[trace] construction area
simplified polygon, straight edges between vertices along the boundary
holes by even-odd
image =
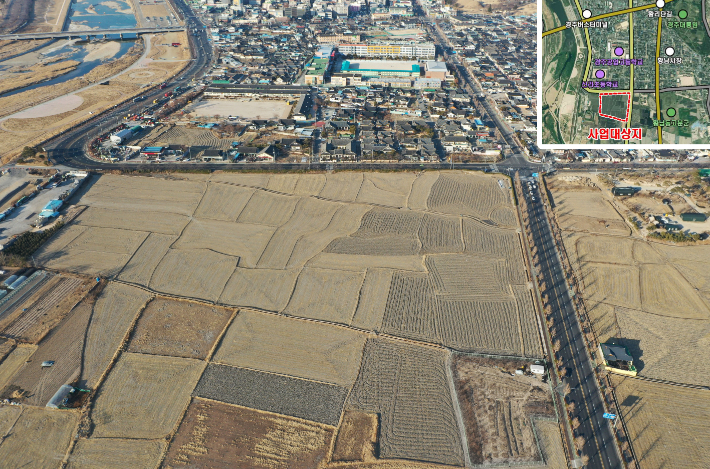
[[[702,456],[694,448],[708,446],[707,406],[710,366],[700,350],[707,350],[710,333],[710,271],[706,268],[710,257],[710,248],[702,238],[687,233],[675,234],[666,226],[649,223],[655,214],[659,220],[674,213],[689,212],[698,204],[682,191],[669,191],[670,186],[682,185],[681,174],[671,175],[673,183],[663,184],[656,177],[654,182],[636,179],[629,194],[614,195],[611,189],[616,186],[609,176],[566,173],[546,178],[557,224],[561,229],[565,255],[569,261],[595,336],[599,343],[620,346],[633,368],[618,369],[608,366],[615,395],[630,437],[636,459],[642,468],[685,467],[700,467]],[[617,187],[629,187],[631,181],[618,180]],[[600,351],[596,364],[606,365]],[[694,445],[683,444],[684,438],[694,439]]]
[[[550,385],[542,374],[530,373],[531,365],[544,357],[538,321],[526,270],[510,180],[490,175],[460,172],[285,174],[216,172],[143,176],[91,175],[76,204],[84,210],[33,254],[43,283],[21,300],[0,301],[0,388],[6,405],[0,405],[1,456],[10,458],[30,430],[53,435],[30,448],[42,468],[61,460],[68,467],[191,467],[314,468],[435,468],[495,464],[563,469],[566,463],[559,427],[553,410]],[[50,302],[61,305],[48,316],[44,312]]]
[[[221,120],[230,118],[234,120],[238,119],[251,120],[256,119],[277,120],[289,118],[295,101],[275,100],[239,99],[203,99],[185,108],[185,112],[189,118]]]

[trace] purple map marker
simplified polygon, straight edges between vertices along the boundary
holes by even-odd
[[[602,70],[597,70],[595,74],[596,78],[601,79],[605,77],[605,72]]]
[[[621,47],[616,47],[614,51],[614,52],[616,56],[620,56],[623,55],[624,51],[625,50]]]

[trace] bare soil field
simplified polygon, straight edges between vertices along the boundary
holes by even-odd
[[[281,414],[333,426],[338,425],[348,389],[344,387],[247,369],[214,364],[209,364],[193,393],[193,396],[211,399],[259,410]]]
[[[128,348],[129,352],[143,353],[154,355],[164,355],[187,358],[205,359],[233,314],[232,310],[193,302],[173,300],[159,297],[152,300],[143,311],[134,329]]]
[[[521,6],[525,4],[524,0],[488,0],[484,1],[472,0],[456,0],[455,6],[470,14],[494,14],[498,12],[511,12],[518,11]],[[535,10],[534,10],[527,14],[535,14]]]
[[[174,429],[190,400],[190,393],[205,367],[204,362],[189,359],[124,353],[109,374],[95,400],[91,414],[91,420],[95,426],[92,433],[92,437],[105,438],[160,439],[165,437]]]
[[[243,119],[287,119],[293,106],[288,104],[287,101],[277,100],[228,99],[203,99],[190,107],[185,111],[198,118],[211,117],[217,116],[225,118],[229,116],[238,116]]]
[[[363,362],[358,379],[348,399],[347,409],[380,414],[381,426],[379,440],[381,458],[398,458],[463,466],[465,462],[446,372],[446,352],[387,339],[369,339],[366,345]]]
[[[88,439],[79,439],[73,449],[68,461],[67,469],[92,469],[96,468],[111,469],[123,469],[128,467],[138,469],[151,469],[157,467],[167,444],[164,440],[146,440],[103,438],[90,438]]]
[[[192,401],[169,448],[163,467],[169,468],[192,467],[212,468],[241,467],[257,469],[311,469],[322,466],[326,459],[333,437],[333,428],[298,419],[197,398]]]
[[[37,346],[31,345],[17,345],[0,363],[0,390],[5,389],[10,383],[15,375],[30,359],[33,353],[37,350]]]
[[[0,445],[0,460],[4,467],[13,468],[27,467],[29,461],[33,469],[56,468],[67,452],[71,439],[79,418],[79,414],[75,412],[59,412],[50,409],[27,407],[23,407],[21,414]]]
[[[127,339],[130,330],[144,305],[150,300],[150,294],[143,290],[111,281],[103,290],[94,305],[91,321],[88,328],[84,350],[82,374],[82,383],[89,388],[96,388],[120,348]]]
[[[9,392],[17,392],[22,396],[19,401],[27,404],[44,407],[61,385],[70,383],[79,378],[82,364],[82,356],[87,328],[91,317],[93,302],[91,296],[86,299],[78,304],[72,311],[40,344],[31,361],[24,366],[13,378],[10,385],[3,393],[4,397],[8,397]],[[53,366],[46,368],[42,367],[42,361],[50,360],[55,362]]]
[[[375,459],[375,452],[378,436],[379,420],[378,416],[374,414],[356,411],[346,411],[344,415],[337,434],[332,459],[335,461],[371,461]]]
[[[146,135],[134,144],[144,146],[160,146],[177,145],[210,147],[225,150],[231,148],[231,144],[235,139],[219,139],[211,130],[198,128],[188,128],[184,126],[171,125],[171,127],[158,129],[159,134],[153,135],[153,133]],[[152,68],[154,68],[162,64],[153,64]],[[152,78],[153,80],[158,76],[157,72]]]
[[[216,363],[282,374],[344,386],[351,386],[357,377],[366,335],[349,329],[297,319],[286,318],[276,315],[242,310],[238,314],[223,338],[212,361]]]
[[[504,464],[542,461],[543,457],[533,432],[532,415],[550,418],[556,418],[549,387],[539,379],[525,376],[512,376],[503,372],[493,360],[481,359],[463,355],[455,355],[452,365],[455,383],[466,426],[470,457],[473,464]],[[514,367],[521,364],[512,362]]]
[[[707,391],[659,384],[628,377],[614,376],[613,380],[622,415],[633,443],[634,451],[642,467],[651,469],[670,468],[685,468],[702,467],[707,459],[707,449],[710,444],[710,409],[707,404]]]

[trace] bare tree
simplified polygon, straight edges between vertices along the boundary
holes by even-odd
[[[580,436],[575,437],[574,442],[576,447],[578,451],[581,451],[586,441],[584,437],[580,435]]]

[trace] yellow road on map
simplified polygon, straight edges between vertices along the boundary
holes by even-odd
[[[596,21],[600,19],[606,18],[623,14],[626,14],[657,7],[656,3],[651,3],[653,4],[644,5],[617,11],[606,13],[591,17],[587,19],[582,20],[583,23],[586,23]],[[542,33],[542,37],[568,29],[566,26],[562,26],[546,31]],[[673,0],[668,0],[667,3]]]

